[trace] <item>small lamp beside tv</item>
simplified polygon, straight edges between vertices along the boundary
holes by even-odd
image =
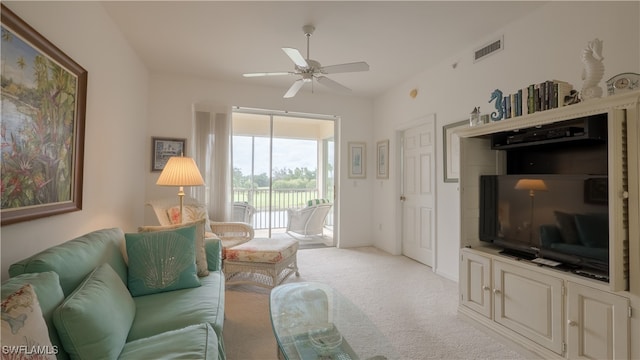
[[[521,179],[516,182],[515,189],[518,190],[529,190],[530,202],[530,207],[529,240],[530,245],[533,240],[533,225],[534,203],[535,191],[546,191],[547,187],[544,181],[540,179]]]

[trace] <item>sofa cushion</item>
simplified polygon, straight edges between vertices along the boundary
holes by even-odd
[[[195,225],[172,230],[144,233],[125,233],[127,253],[129,262],[128,285],[130,291],[133,296],[139,296],[174,290],[200,286],[200,282],[197,276],[195,257]]]
[[[60,360],[64,360],[68,359],[68,355],[63,349],[53,321],[53,311],[64,301],[64,296],[57,273],[50,271],[49,272],[33,273],[25,273],[9,279],[2,283],[2,292],[1,297],[3,300],[26,284],[31,284],[37,294],[38,300],[49,334],[49,338],[53,346],[57,348],[58,352],[57,357]]]
[[[153,336],[129,342],[125,346],[119,358],[120,360],[159,359],[191,359],[214,360],[218,359],[218,338],[212,327],[206,323],[190,326],[180,329],[166,332]]]
[[[1,304],[2,320],[0,321],[2,345],[3,345],[2,358],[9,359],[11,355],[19,355],[21,352],[5,352],[5,346],[14,346],[19,347],[24,346],[31,351],[38,349],[36,352],[38,359],[45,359],[56,360],[55,353],[58,351],[53,347],[49,337],[49,332],[35,291],[31,284],[25,284],[19,289],[2,300]]]
[[[52,247],[32,256],[11,265],[8,271],[11,277],[26,273],[53,271],[59,275],[60,284],[66,297],[98,266],[107,261],[116,272],[125,284],[127,280],[127,268],[122,254],[121,245],[124,240],[124,235],[121,229],[113,228],[94,231],[59,245]]]
[[[205,245],[206,257],[209,271],[220,271],[222,267],[222,242],[220,238],[214,237],[208,237],[204,239]]]
[[[222,272],[211,272],[209,276],[201,278],[201,287],[165,292],[133,298],[136,306],[136,319],[129,332],[127,341],[132,341],[156,335],[167,331],[174,330],[205,322],[209,323],[214,329],[219,339],[219,349],[223,350],[222,330],[224,321],[225,283]]]
[[[196,263],[198,276],[207,276],[209,273],[207,263],[207,259],[204,242],[206,231],[205,224],[206,222],[204,218],[196,221],[183,224],[179,224],[163,226],[142,226],[138,228],[138,232],[154,232],[159,231],[172,230],[193,225],[196,225]]]
[[[72,359],[94,359],[98,356],[109,359],[117,358],[125,344],[128,333],[135,316],[135,304],[123,282],[109,264],[103,264],[96,269],[78,287],[54,312],[53,318],[65,350],[69,353]]]
[[[608,224],[608,214],[604,213],[605,214],[575,214],[575,222],[578,234],[579,234],[581,243],[588,247],[601,248],[605,248],[609,245],[608,236],[609,229]]]

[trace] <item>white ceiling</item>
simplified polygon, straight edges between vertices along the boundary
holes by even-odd
[[[318,61],[324,66],[365,60],[370,66],[370,71],[344,74],[335,74],[328,77],[352,89],[355,96],[373,97],[465,49],[476,46],[490,34],[495,33],[509,21],[513,21],[539,7],[544,2],[502,1],[438,1],[352,1],[260,1],[256,2],[236,1],[134,1],[103,2],[105,8],[148,68],[153,71],[190,75],[214,80],[275,87],[284,94],[296,77],[288,76],[261,78],[245,78],[241,75],[247,72],[294,71],[293,63],[280,48],[293,46],[306,56],[306,38],[302,30],[302,25],[311,24],[317,28],[310,40],[310,58]],[[314,91],[331,91],[316,84]],[[301,91],[311,91],[311,87],[306,85]]]

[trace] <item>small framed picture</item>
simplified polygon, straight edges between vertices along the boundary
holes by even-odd
[[[383,140],[378,142],[377,143],[377,155],[376,160],[377,168],[376,177],[379,179],[389,179],[389,140]]]
[[[179,156],[184,156],[185,154],[186,139],[174,138],[170,138],[152,137],[152,148],[151,171],[153,172],[162,171],[170,157]]]
[[[349,142],[348,145],[349,167],[348,178],[366,178],[366,143],[362,142]]]

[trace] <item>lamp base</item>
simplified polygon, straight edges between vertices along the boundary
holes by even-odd
[[[180,185],[178,194],[179,200],[179,223],[182,224],[183,222],[183,202],[185,194],[184,191],[183,186],[181,186]]]

